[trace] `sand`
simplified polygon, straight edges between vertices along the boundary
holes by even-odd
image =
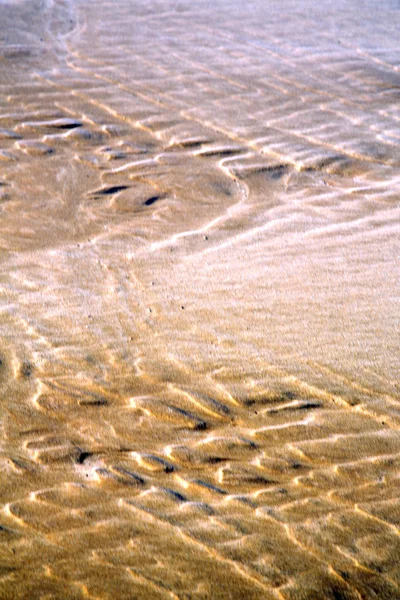
[[[0,599],[168,599],[359,600],[400,598],[399,477],[400,452],[399,335],[400,294],[399,5],[395,0],[278,1],[95,0],[0,1],[0,400],[1,422],[0,487]]]

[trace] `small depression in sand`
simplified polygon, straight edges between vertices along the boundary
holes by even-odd
[[[0,599],[134,599],[393,600],[400,597],[399,476],[400,457],[399,328],[400,301],[399,6],[395,0],[274,2],[143,0],[0,0]]]

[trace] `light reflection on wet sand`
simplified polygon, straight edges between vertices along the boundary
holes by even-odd
[[[178,599],[235,598],[287,600],[400,598],[399,555],[399,206],[399,9],[396,2],[293,2],[175,2],[35,0],[0,4],[0,257],[0,373],[1,429],[0,598]]]

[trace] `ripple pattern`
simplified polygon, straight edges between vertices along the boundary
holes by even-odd
[[[176,599],[351,600],[400,599],[399,476],[400,455],[399,332],[399,227],[400,213],[398,4],[394,1],[274,2],[142,0],[30,0],[1,3],[0,46],[0,539],[0,599]]]

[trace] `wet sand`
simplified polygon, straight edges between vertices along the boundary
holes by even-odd
[[[168,599],[359,600],[400,598],[399,477],[400,452],[399,335],[400,294],[399,5],[395,0],[346,2],[230,1],[53,0],[4,1],[0,1],[0,404],[1,418],[0,491],[0,599]]]

